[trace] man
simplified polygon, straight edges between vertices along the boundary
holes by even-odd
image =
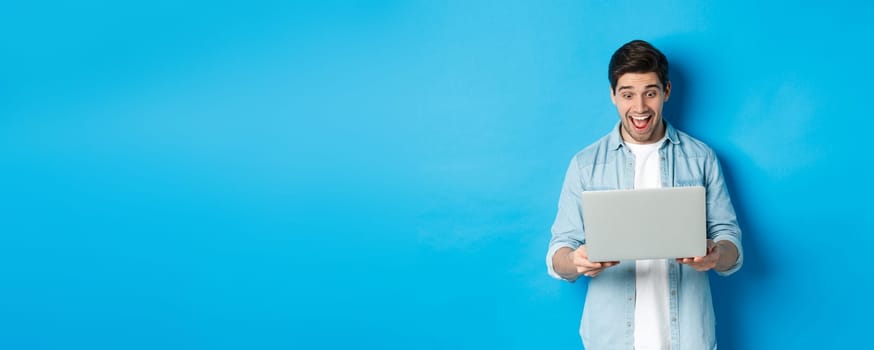
[[[568,168],[559,201],[559,206],[546,259],[550,276],[573,282],[582,276],[588,282],[588,286],[580,332],[585,347],[590,350],[611,349],[716,349],[715,322],[707,271],[712,270],[723,276],[732,274],[741,267],[743,260],[741,234],[717,158],[708,146],[673,127],[663,119],[662,110],[671,93],[667,59],[660,51],[645,41],[635,40],[620,47],[611,58],[608,71],[611,99],[617,109],[620,121],[611,132],[573,157]],[[707,254],[701,257],[594,263],[588,260],[584,224],[581,212],[581,192],[592,190],[673,187],[703,185],[706,190]],[[635,213],[629,212],[629,220],[635,219]]]

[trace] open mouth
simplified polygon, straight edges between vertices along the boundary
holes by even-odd
[[[645,130],[649,125],[652,118],[652,115],[647,115],[643,116],[630,116],[630,117],[633,127],[639,131]]]

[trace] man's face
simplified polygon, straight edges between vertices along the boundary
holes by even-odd
[[[621,135],[626,142],[645,144],[656,142],[664,136],[665,130],[662,115],[663,104],[668,100],[670,93],[670,82],[663,87],[655,71],[648,73],[625,73],[617,80],[615,92],[611,89],[611,100],[616,107],[621,121]]]

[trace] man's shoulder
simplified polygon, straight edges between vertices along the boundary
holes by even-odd
[[[675,129],[677,138],[676,142],[682,151],[688,156],[715,157],[713,149],[704,142],[682,131]]]
[[[613,147],[611,133],[608,133],[576,153],[573,158],[582,166],[596,164],[596,160],[602,158],[606,157],[608,151]]]

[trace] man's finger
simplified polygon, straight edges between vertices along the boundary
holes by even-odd
[[[601,270],[600,268],[592,268],[588,267],[578,266],[577,268],[577,272],[580,273],[586,274],[591,272]]]
[[[580,266],[590,268],[598,268],[602,267],[602,264],[597,262],[592,262],[586,259],[582,258],[576,258],[578,259],[574,259],[574,263],[578,266]]]
[[[594,277],[600,274],[603,270],[604,269],[592,269],[594,270],[589,270],[582,274],[585,276],[590,277]]]

